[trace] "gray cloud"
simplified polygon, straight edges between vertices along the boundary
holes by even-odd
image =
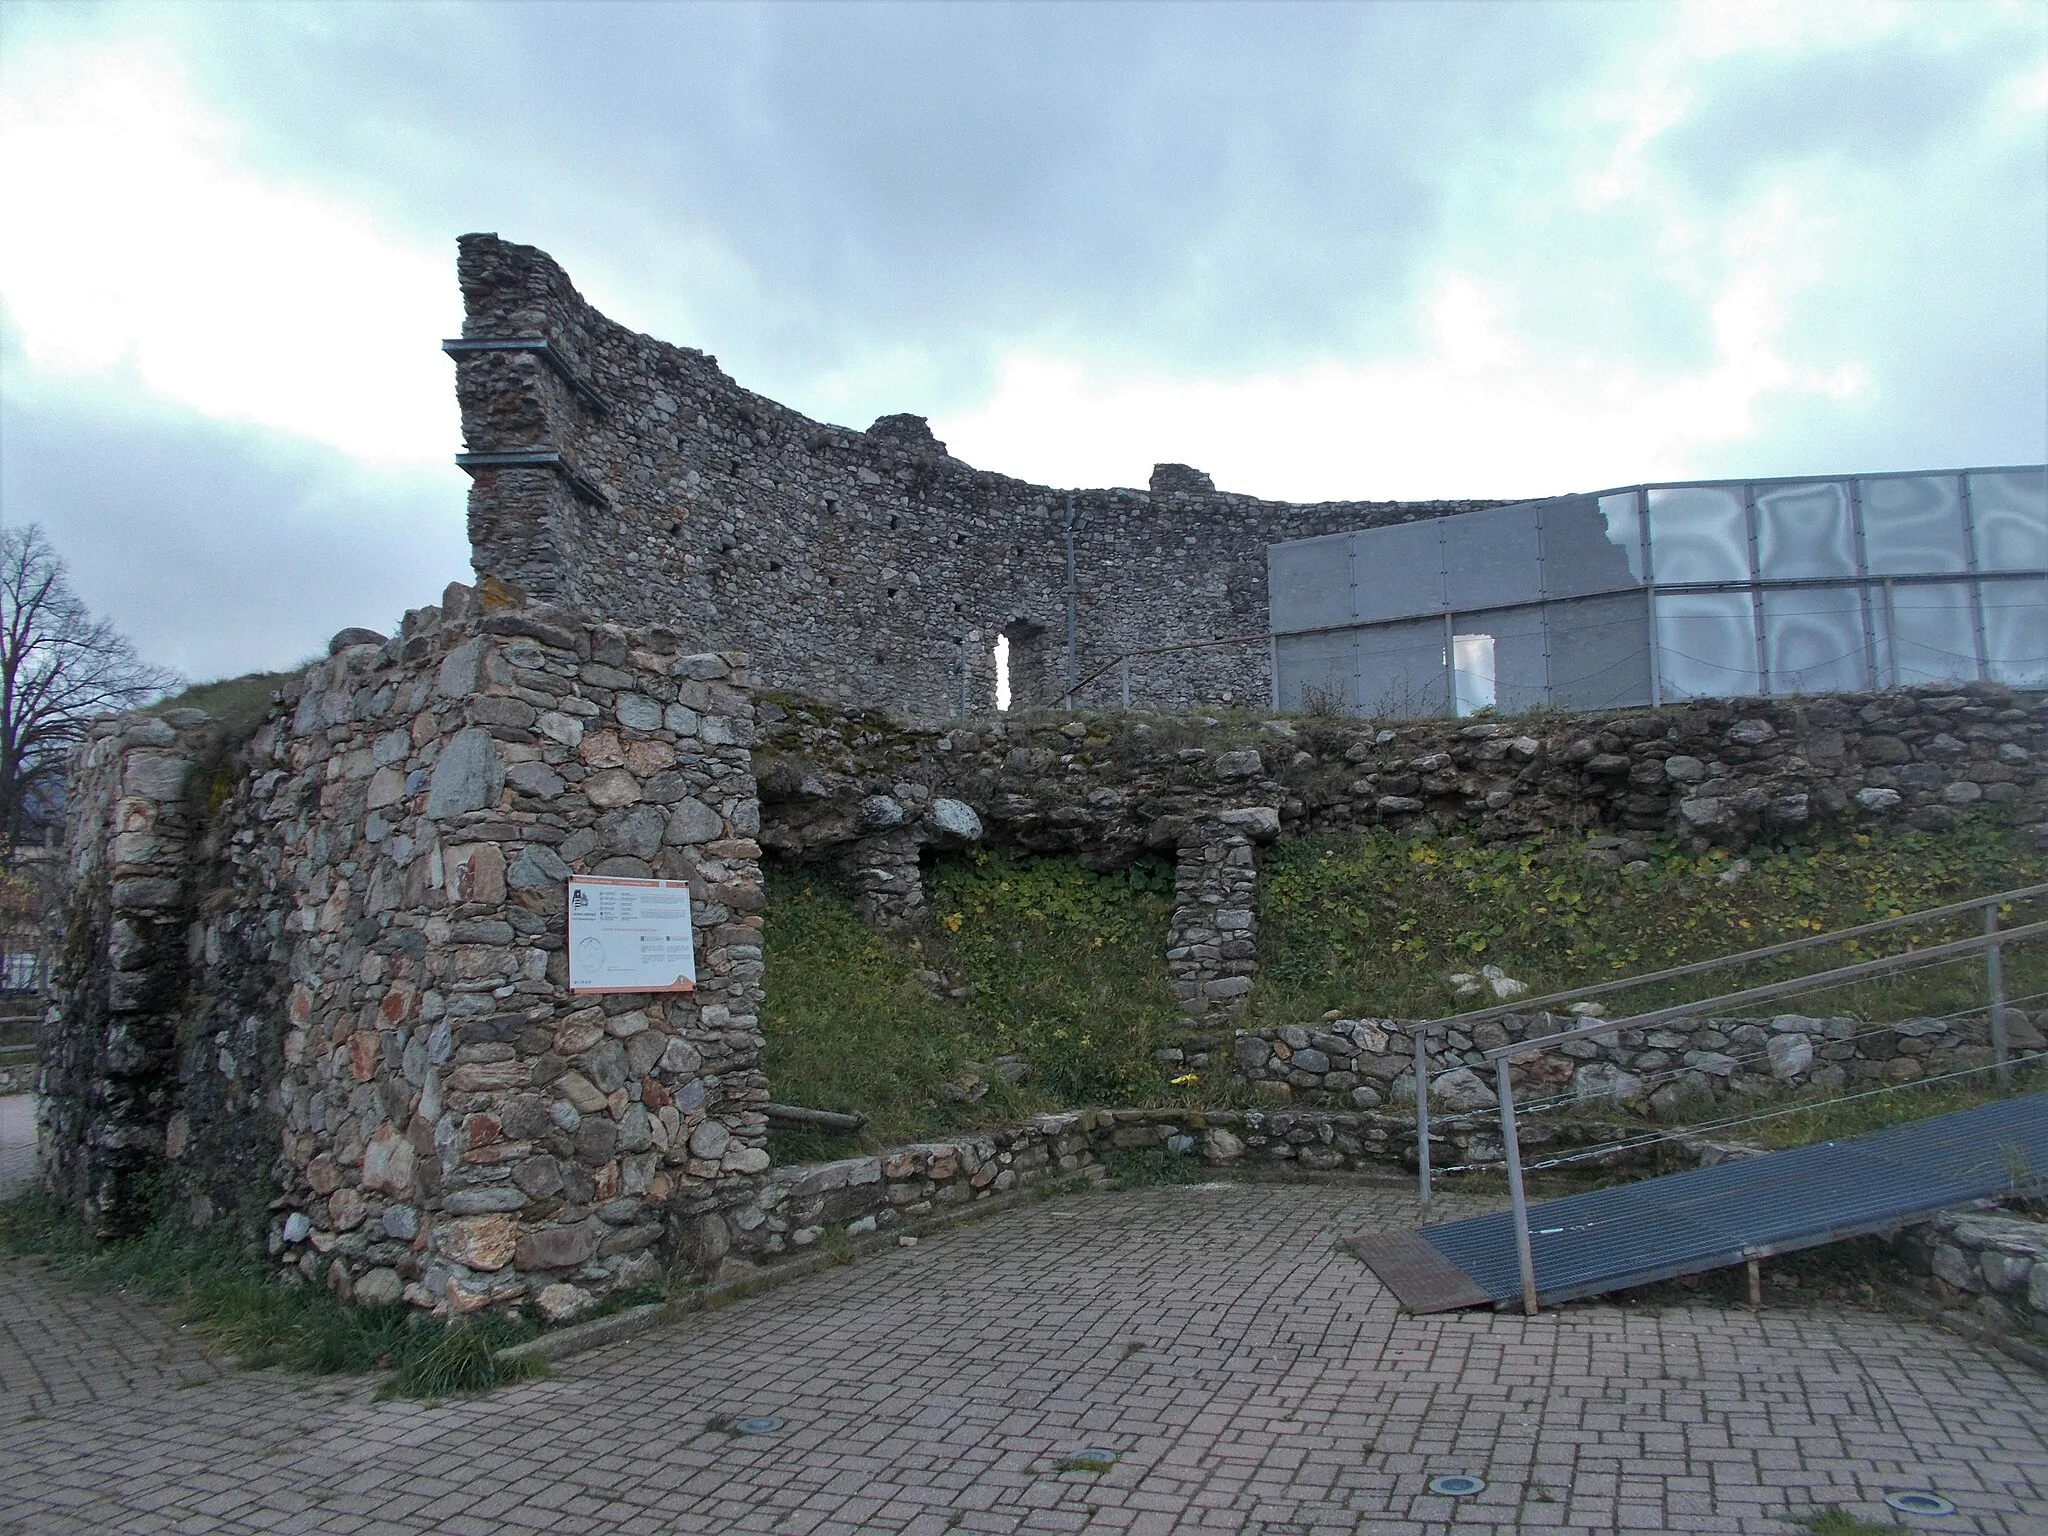
[[[176,667],[195,680],[288,666],[322,651],[329,635],[350,624],[388,630],[406,608],[437,600],[443,584],[469,576],[460,471],[416,477],[372,476],[340,454],[257,429],[221,423],[95,388],[0,400],[0,506],[9,524],[40,523],[69,567],[74,588],[96,613],[113,620],[151,660]],[[20,366],[10,348],[6,368]]]
[[[1257,367],[1342,355],[1387,322],[1439,229],[1444,166],[1525,129],[1533,107],[1612,40],[1613,23],[1574,8],[1466,6],[1089,6],[499,6],[427,11],[375,7],[293,14],[212,13],[196,65],[253,117],[278,162],[361,195],[436,237],[479,226],[547,245],[589,281],[631,288],[652,325],[719,308],[717,348],[782,378],[862,364],[879,349],[922,351],[937,368],[976,377],[996,342],[1030,336],[1104,356],[1135,349],[1171,368]],[[708,244],[739,265],[746,285],[694,254]]]
[[[1891,175],[1919,173],[1917,162],[1941,144],[1974,133],[1978,115],[1994,92],[2016,74],[2015,42],[2040,36],[2036,28],[2015,27],[2015,38],[1976,38],[1968,43],[1938,49],[1919,39],[1893,37],[1860,46],[1771,61],[1743,56],[1717,63],[1701,72],[1699,102],[1685,120],[1660,140],[1661,157],[1704,197],[1718,200],[1734,196],[1759,176],[1794,162],[1832,156],[1846,169],[1876,169]]]
[[[1968,47],[1893,40],[1770,61],[1756,49],[1701,69],[1693,112],[1651,146],[1652,193],[1598,204],[1569,180],[1603,151],[1588,92],[1624,85],[1638,45],[1669,32],[1667,7],[1563,4],[417,5],[10,8],[10,47],[29,29],[112,42],[154,37],[182,59],[198,95],[233,126],[228,159],[363,212],[385,233],[445,255],[452,294],[454,235],[486,228],[551,249],[598,303],[629,324],[714,351],[744,384],[856,427],[886,410],[963,414],[980,405],[1005,354],[1031,350],[1119,376],[1235,378],[1322,361],[1369,364],[1405,355],[1433,284],[1456,272],[1506,294],[1507,324],[1535,367],[1563,357],[1657,381],[1712,366],[1714,259],[1659,249],[1661,209],[1708,245],[1772,174],[1840,170],[1857,199],[1820,283],[1792,290],[1778,347],[1801,369],[1864,365],[1871,388],[1845,403],[1788,390],[1759,402],[1755,435],[1714,449],[1698,473],[1793,473],[2038,458],[2048,451],[2048,146],[2021,136],[1987,152],[1980,131],[1990,90],[2041,52],[2038,26]],[[6,399],[0,493],[8,521],[42,520],[73,564],[83,592],[158,657],[199,674],[294,662],[345,623],[384,625],[467,569],[456,471],[378,478],[339,454],[168,409],[134,388],[54,389]],[[322,345],[320,292],[308,291],[300,345]]]

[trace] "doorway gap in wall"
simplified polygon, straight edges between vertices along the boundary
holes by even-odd
[[[1452,661],[1455,715],[1464,717],[1494,706],[1496,701],[1495,637],[1489,634],[1454,635]]]

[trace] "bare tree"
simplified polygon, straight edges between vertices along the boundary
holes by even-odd
[[[143,703],[179,681],[175,672],[143,662],[131,642],[103,620],[95,620],[69,587],[65,567],[37,524],[0,530],[0,859],[10,859],[23,836],[59,806],[65,752],[94,717]]]

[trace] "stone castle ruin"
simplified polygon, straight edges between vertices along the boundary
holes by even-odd
[[[1491,839],[1583,831],[1588,855],[1623,865],[1658,833],[1737,844],[1813,824],[1951,826],[1970,812],[2048,831],[2048,700],[1990,677],[1913,688],[1498,719],[1218,718],[996,709],[995,640],[1007,639],[1017,703],[1107,705],[1123,687],[1104,664],[1130,653],[1134,700],[1148,706],[1259,706],[1275,686],[1267,634],[1267,543],[1434,518],[1482,503],[1281,505],[1217,492],[1194,470],[1162,465],[1148,491],[1059,492],[968,468],[912,417],[886,417],[864,433],[816,424],[732,384],[709,357],[628,333],[589,309],[547,256],[483,235],[460,248],[468,318],[457,356],[476,581],[409,613],[396,636],[348,629],[244,739],[192,709],[100,721],[72,761],[61,920],[40,1064],[42,1159],[53,1190],[110,1229],[135,1220],[166,1187],[194,1222],[241,1221],[280,1263],[355,1297],[454,1312],[531,1303],[559,1318],[676,1263],[713,1276],[801,1250],[829,1230],[872,1231],[1119,1147],[1195,1133],[1169,1117],[1054,1116],[1027,1129],[804,1169],[771,1166],[761,1056],[763,857],[836,865],[875,923],[920,923],[924,857],[982,841],[1114,867],[1152,853],[1175,860],[1177,897],[1165,965],[1188,1014],[1181,1048],[1190,1064],[1233,1063],[1290,1116],[1215,1121],[1203,1147],[1335,1168],[1400,1154],[1403,1115],[1382,1109],[1411,1048],[1394,1020],[1234,1033],[1256,967],[1257,849],[1303,829],[1378,826]],[[695,993],[589,995],[568,988],[564,882],[573,874],[688,881],[697,933]],[[1885,1069],[1819,1029],[1771,1055],[1786,1081]],[[1599,1063],[1609,1097],[1640,1055]],[[1447,1036],[1428,1045],[1439,1064],[1474,1044]]]
[[[1216,491],[1208,476],[1181,465],[1158,465],[1148,489],[1062,491],[975,469],[950,456],[919,416],[887,415],[863,432],[817,423],[733,383],[710,356],[632,333],[593,310],[545,253],[483,234],[460,241],[465,336],[452,342],[472,486],[469,526],[476,572],[531,597],[628,622],[673,625],[692,643],[745,649],[766,686],[931,722],[996,708],[995,641],[1007,638],[1011,693],[1018,706],[1057,705],[1089,674],[1132,651],[1134,701],[1164,707],[1268,705],[1266,550],[1268,543],[1488,507],[1490,502],[1287,504]],[[1105,674],[1073,694],[1075,704],[1117,703],[1122,677]]]

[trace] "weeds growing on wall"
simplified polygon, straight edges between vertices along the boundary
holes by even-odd
[[[1911,831],[1855,833],[1749,853],[1744,867],[1720,849],[1700,856],[1668,841],[1653,844],[1647,870],[1629,872],[1588,859],[1576,838],[1477,846],[1377,832],[1289,840],[1262,854],[1255,1015],[1266,1023],[1298,1022],[1337,1008],[1348,1014],[1428,1018],[1482,1003],[1455,999],[1445,977],[1495,964],[1539,995],[1883,919],[1963,898],[2048,880],[2048,857],[1994,826],[1978,825],[1939,835]],[[1765,1010],[1896,1018],[1977,1006],[1984,1001],[1981,958],[1768,1005]],[[1711,990],[1729,990],[1864,960],[1902,947],[1880,936],[1708,978]],[[2036,944],[2008,952],[2008,993],[2015,998],[2048,989],[2048,947]],[[1626,994],[1631,1010],[1702,996],[1692,991],[1644,989]],[[1915,930],[1920,946],[1978,932],[1974,915],[1940,930]]]
[[[96,1243],[55,1201],[33,1193],[0,1204],[0,1250],[41,1257],[69,1281],[168,1303],[179,1320],[198,1329],[212,1349],[251,1369],[269,1366],[317,1374],[353,1374],[389,1369],[386,1395],[432,1399],[474,1393],[539,1374],[539,1361],[503,1357],[499,1351],[539,1330],[495,1315],[439,1323],[403,1305],[368,1307],[345,1304],[324,1286],[285,1283],[275,1271],[232,1241],[191,1230],[165,1216],[131,1241]]]
[[[1152,1058],[1176,1015],[1162,959],[1173,884],[1170,867],[1149,860],[1128,871],[1098,874],[1064,858],[1029,861],[984,854],[941,860],[926,872],[932,922],[924,934],[900,938],[877,935],[860,921],[847,894],[818,871],[768,865],[764,1068],[778,1100],[866,1113],[871,1121],[859,1138],[778,1131],[774,1150],[783,1158],[826,1156],[979,1126],[1011,1123],[1035,1111],[1091,1104],[1168,1102],[1178,1088]],[[966,998],[935,997],[919,971],[969,992]],[[1025,1076],[1013,1084],[997,1068],[999,1057],[1020,1058]]]
[[[313,658],[285,672],[260,672],[194,685],[147,707],[151,714],[174,708],[195,708],[207,712],[222,726],[225,736],[234,741],[245,740],[269,712],[275,691],[313,666],[319,658]]]

